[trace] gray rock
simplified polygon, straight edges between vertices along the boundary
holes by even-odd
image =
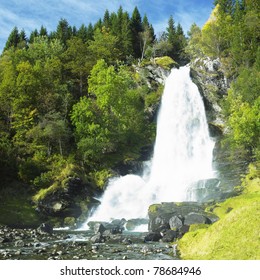
[[[106,240],[105,239],[101,234],[100,232],[96,234],[90,238],[90,241],[94,243],[102,243]]]
[[[208,218],[203,215],[203,214],[191,212],[190,214],[189,212],[189,214],[185,216],[184,223],[185,225],[198,224],[209,224],[209,222]]]
[[[161,241],[166,242],[173,242],[177,237],[178,239],[179,234],[178,231],[174,230],[168,230],[164,235],[161,240]]]
[[[178,217],[179,216],[174,216],[170,218],[169,221],[169,225],[171,229],[176,229],[174,230],[181,228],[183,224],[183,222],[180,216]]]
[[[95,234],[100,233],[102,234],[106,229],[106,227],[101,223],[97,223],[95,224],[93,229]]]
[[[25,244],[23,240],[18,240],[15,242],[15,246],[18,247],[23,247]]]
[[[162,234],[157,232],[150,232],[152,233],[148,233],[145,237],[144,240],[145,242],[152,241],[158,241],[162,238]]]
[[[45,233],[52,234],[53,232],[53,228],[50,224],[46,223],[42,223],[37,229],[37,232],[43,234],[41,233]]]

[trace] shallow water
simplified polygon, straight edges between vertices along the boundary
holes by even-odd
[[[148,233],[140,232],[130,232],[126,231],[122,234],[113,235],[104,243],[94,243],[90,242],[90,238],[94,233],[90,231],[83,231],[57,230],[51,234],[40,234],[33,230],[23,229],[15,230],[7,229],[4,233],[1,229],[0,240],[0,260],[8,259],[13,260],[56,260],[71,260],[75,259],[100,260],[118,260],[122,259],[139,260],[162,260],[179,259],[173,256],[173,250],[172,246],[166,243],[158,242],[144,242],[144,236]]]

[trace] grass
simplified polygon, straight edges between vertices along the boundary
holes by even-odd
[[[222,203],[215,205],[213,212],[221,218],[221,219],[207,228],[194,227],[179,240],[178,245],[182,259],[203,260],[256,260],[260,260],[260,181],[259,174],[255,174],[252,178],[250,174],[244,179],[243,184],[245,188],[243,193],[236,197],[230,198]]]

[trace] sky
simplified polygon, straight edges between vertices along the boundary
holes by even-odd
[[[66,19],[70,25],[78,28],[83,24],[87,25],[90,23],[95,24],[99,18],[103,18],[104,13],[107,8],[111,12],[116,12],[121,5],[124,11],[129,11],[130,17],[136,5],[142,17],[146,14],[150,23],[152,24],[157,34],[166,30],[169,18],[172,14],[177,26],[179,22],[186,33],[194,22],[201,27],[207,20],[213,7],[214,0],[111,0],[42,0],[0,0],[0,52],[2,52],[8,37],[15,25],[20,31],[24,29],[28,37],[33,30],[38,29],[42,26],[46,27],[48,32],[56,30],[57,24],[61,18]]]

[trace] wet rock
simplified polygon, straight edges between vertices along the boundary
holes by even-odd
[[[179,237],[180,237],[189,231],[190,226],[188,225],[183,225],[179,230]]]
[[[166,242],[173,242],[177,237],[178,239],[179,234],[180,233],[176,230],[168,230],[164,235],[161,240],[161,241]]]
[[[122,243],[126,245],[131,245],[133,243],[131,239],[127,238],[126,238],[122,240]]]
[[[148,227],[149,231],[155,232],[159,232],[170,229],[170,225],[169,224],[168,219],[165,218],[161,216],[158,216],[153,219],[149,220],[149,222]]]
[[[14,245],[16,246],[14,247],[24,247],[25,244],[23,240],[17,240]]]
[[[178,229],[182,227],[183,223],[183,217],[179,216],[180,217],[176,216],[174,216],[170,218],[169,221],[169,225],[171,229]]]
[[[100,233],[100,234],[105,233],[103,232],[107,229],[106,228],[102,223],[96,223],[93,228],[95,234]]]
[[[221,183],[219,179],[215,178],[208,178],[210,179],[205,179],[194,182],[189,186],[187,195],[191,200],[195,200],[199,202],[207,202],[213,200],[219,196],[220,191],[219,187]]]
[[[145,237],[144,240],[145,242],[152,241],[158,241],[162,238],[162,234],[157,232],[150,232],[152,233],[148,233]]]
[[[102,236],[100,232],[96,234],[90,238],[90,241],[94,243],[103,243],[105,240],[104,236]]]
[[[41,234],[44,233],[52,234],[53,232],[53,228],[50,224],[46,223],[42,223],[37,229],[37,232]]]

